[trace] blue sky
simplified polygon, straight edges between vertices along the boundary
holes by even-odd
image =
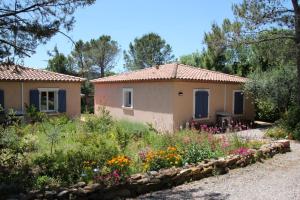
[[[232,3],[240,2],[237,0],[97,0],[94,5],[87,7],[78,9],[75,14],[76,23],[74,25],[74,29],[67,34],[75,41],[80,39],[87,41],[93,38],[97,38],[104,34],[109,35],[118,42],[122,50],[126,50],[130,42],[146,33],[153,32],[157,33],[163,38],[172,46],[173,52],[176,57],[194,52],[203,48],[203,38],[204,32],[209,32],[212,22],[222,23],[224,18],[234,18],[231,9]],[[59,34],[54,37],[44,45],[40,45],[36,50],[37,53],[24,60],[25,66],[40,68],[46,68],[49,57],[47,51],[52,50],[56,45],[61,53],[69,54],[73,47],[71,42],[65,37]],[[118,60],[117,65],[113,71],[119,72],[123,71],[123,55],[121,51]]]

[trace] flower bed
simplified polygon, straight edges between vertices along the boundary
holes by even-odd
[[[121,184],[108,186],[104,184],[98,183],[87,185],[84,183],[80,183],[68,189],[60,189],[53,191],[43,191],[32,193],[29,199],[43,198],[50,199],[100,199],[108,199],[134,197],[149,192],[169,188],[184,183],[188,181],[197,180],[210,176],[227,173],[231,169],[239,167],[244,167],[259,160],[272,157],[276,154],[290,151],[290,144],[288,140],[282,140],[263,145],[258,149],[253,149],[239,148],[232,152],[233,154],[216,159],[205,160],[205,161],[195,164],[189,164],[182,167],[173,167],[156,171],[152,171],[145,173],[140,173],[132,175]],[[152,156],[151,152],[150,160],[157,156],[164,158],[170,154],[163,152],[155,152]],[[126,158],[120,158],[121,163],[126,163],[131,162]],[[117,164],[119,166],[118,158],[110,161],[113,165]],[[177,149],[169,149],[171,154],[177,151]]]

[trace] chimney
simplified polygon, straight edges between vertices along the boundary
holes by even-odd
[[[159,69],[159,65],[158,64],[154,66],[156,67],[154,68]]]

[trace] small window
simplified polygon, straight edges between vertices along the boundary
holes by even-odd
[[[57,90],[45,89],[40,89],[39,97],[40,99],[40,111],[45,112],[56,112],[58,109],[58,92]]]
[[[244,112],[244,95],[242,91],[235,91],[234,94],[234,115],[242,115]]]
[[[128,108],[133,108],[133,89],[131,88],[124,88],[123,91],[123,107]]]

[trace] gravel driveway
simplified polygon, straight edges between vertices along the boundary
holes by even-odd
[[[300,143],[292,141],[291,146],[292,152],[276,155],[272,158],[264,161],[264,163],[258,163],[242,168],[231,170],[228,174],[202,179],[202,180],[175,187],[172,189],[150,193],[139,197],[136,199],[193,199],[216,200],[226,199],[235,200],[300,200]]]

